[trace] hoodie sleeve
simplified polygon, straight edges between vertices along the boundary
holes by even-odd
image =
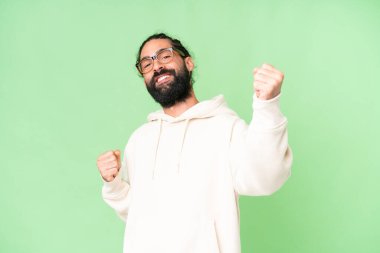
[[[129,194],[130,184],[130,174],[132,166],[133,150],[133,143],[132,138],[128,142],[125,149],[123,156],[122,164],[119,173],[112,182],[107,182],[103,180],[102,195],[104,200],[110,207],[114,209],[119,217],[125,222],[128,213],[130,198]]]
[[[279,104],[280,95],[270,100],[258,100],[254,94],[253,111],[254,111],[251,123],[248,125],[241,119],[237,119],[233,126],[230,145],[230,162],[235,190],[238,194],[255,196],[268,195],[272,194],[280,188],[291,174],[292,154],[290,147],[288,145],[287,120],[280,111]]]

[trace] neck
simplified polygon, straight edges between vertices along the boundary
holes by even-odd
[[[195,96],[195,95],[192,89],[190,96],[185,101],[179,102],[170,107],[166,108],[163,108],[164,113],[169,115],[173,117],[177,117],[190,108],[199,102]]]

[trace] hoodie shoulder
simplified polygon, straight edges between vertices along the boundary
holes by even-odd
[[[148,132],[153,130],[155,124],[153,123],[155,122],[149,121],[144,123],[141,126],[134,130],[134,133],[133,131],[132,136],[139,136],[144,135]]]

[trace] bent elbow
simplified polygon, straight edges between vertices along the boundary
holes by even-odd
[[[244,175],[240,175],[237,179],[237,191],[240,195],[255,196],[268,196],[273,194],[279,190],[285,183],[291,175],[290,164],[278,163],[278,165],[270,168],[266,168],[260,171],[260,173],[248,173]]]
[[[283,186],[290,176],[291,174],[290,170],[286,170],[275,178],[269,181],[265,184],[261,186],[261,196],[269,196],[280,190],[282,186]]]

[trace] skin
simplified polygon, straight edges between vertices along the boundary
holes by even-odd
[[[119,150],[116,150],[112,151],[108,151],[100,155],[97,160],[97,166],[100,173],[104,181],[110,182],[113,181],[119,172],[121,165],[120,152]]]
[[[265,63],[253,69],[253,78],[254,76],[253,87],[256,95],[259,100],[269,100],[280,94],[282,83],[284,79],[284,74],[271,65]],[[118,150],[110,150],[98,156],[97,163],[97,167],[104,181],[111,182],[118,174],[121,166],[120,151]],[[176,52],[173,61],[167,64],[161,64],[156,60],[154,60],[154,67],[151,71],[143,75],[145,86],[149,83],[153,76],[153,74],[162,68],[174,69],[177,74],[184,61],[186,67],[188,71],[193,71],[194,67],[193,61],[191,57],[187,57],[183,60]],[[190,97],[185,100],[185,101],[177,103],[171,107],[163,109],[165,113],[173,117],[177,117],[190,108],[199,102],[196,97],[192,88]],[[156,39],[147,42],[141,52],[140,59],[147,56],[152,56],[154,53],[163,48],[167,48],[172,46],[169,40],[165,39]],[[170,81],[162,84],[160,85],[170,85]],[[168,77],[172,81],[172,76]]]
[[[188,71],[193,71],[194,67],[194,63],[191,57],[187,57],[184,59],[176,53],[174,53],[174,60],[167,64],[162,64],[155,60],[154,61],[153,70],[143,75],[145,86],[149,83],[155,72],[162,68],[173,69],[178,73],[178,71],[182,65],[183,60]],[[185,100],[185,101],[177,103],[171,107],[162,109],[167,114],[173,117],[176,117],[180,115],[188,109],[193,106],[199,102],[196,97],[192,88],[190,97]],[[140,59],[152,55],[159,50],[165,48],[172,47],[170,41],[166,39],[158,39],[149,41],[145,44],[141,52]],[[170,81],[172,81],[174,77],[170,77]]]
[[[282,83],[284,78],[284,74],[269,64],[264,63],[261,67],[254,68],[253,72],[254,80],[253,84],[256,96],[261,100],[269,100],[275,97],[280,94]]]

